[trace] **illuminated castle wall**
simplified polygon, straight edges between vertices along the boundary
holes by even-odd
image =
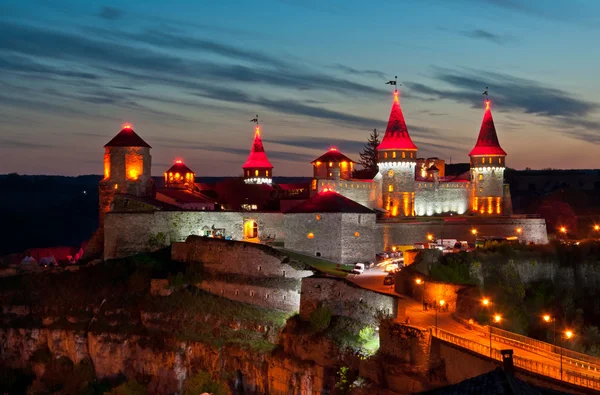
[[[399,95],[396,90],[386,131],[381,143],[378,147],[378,174],[371,180],[357,180],[352,178],[353,161],[334,148],[312,162],[314,169],[312,189],[315,193],[331,189],[365,206],[384,210],[389,217],[433,216],[452,213],[459,214],[469,213],[482,216],[497,216],[512,213],[510,198],[504,197],[508,190],[504,182],[504,174],[506,153],[499,144],[491,113],[489,100],[487,101],[483,120],[476,145],[469,154],[471,166],[470,173],[457,176],[446,176],[444,161],[437,158],[417,158],[418,149],[410,137],[400,105]]]

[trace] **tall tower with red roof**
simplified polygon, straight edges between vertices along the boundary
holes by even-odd
[[[244,172],[244,181],[248,184],[272,184],[272,172],[273,166],[269,161],[265,152],[261,136],[260,126],[256,124],[254,138],[250,153],[247,160],[242,167]]]
[[[469,154],[470,158],[471,174],[472,194],[471,209],[474,214],[485,215],[502,215],[504,203],[504,176],[506,152],[501,148],[496,131],[490,107],[490,101],[486,99],[485,106],[485,111],[478,138],[476,144]]]
[[[415,188],[415,172],[417,153],[417,148],[411,138],[401,109],[398,90],[395,90],[391,112],[385,133],[381,143],[377,148],[379,172],[376,178],[380,178],[381,186],[382,206],[392,216],[402,216],[407,217],[414,216]]]
[[[116,136],[105,145],[104,164],[104,178],[99,182],[100,205],[100,224],[102,228],[104,214],[111,210],[111,205],[116,194],[123,194],[141,197],[154,197],[155,190],[153,181],[151,177],[151,163],[150,146],[138,135],[134,132],[130,125],[126,125]]]

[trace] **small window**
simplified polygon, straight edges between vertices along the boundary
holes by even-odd
[[[265,298],[268,299],[269,299],[269,294],[265,294]]]
[[[285,301],[286,300],[286,296],[284,294],[283,296],[283,300]]]
[[[235,290],[235,294],[236,296],[239,295],[239,290]]]
[[[250,296],[253,297],[255,293],[253,292],[255,291],[250,291]]]
[[[329,176],[330,177],[332,177],[332,173],[330,171]]]
[[[261,271],[262,267],[260,264],[258,267],[258,271]]]
[[[388,176],[391,177],[395,176],[394,175],[394,171],[390,169],[388,172]]]
[[[498,161],[499,162],[497,163],[502,164],[502,160],[499,156]]]
[[[257,170],[255,170],[255,176],[258,177],[259,173],[259,171]]]
[[[479,180],[483,180],[483,175],[481,174],[479,174],[478,178]]]
[[[481,193],[482,192],[482,188],[479,188],[479,192]]]
[[[492,159],[491,156],[488,160],[489,163],[492,164]]]
[[[406,157],[406,152],[403,151],[402,154],[402,158],[405,159]]]
[[[386,152],[384,152],[384,159],[387,159],[388,157],[388,153]]]
[[[315,254],[317,257],[321,257],[321,253],[320,252],[316,252]]]
[[[269,170],[266,170],[266,177],[269,177]]]
[[[310,232],[307,234],[307,238],[309,239],[313,239],[314,237],[314,233]]]
[[[392,158],[394,158],[395,160],[396,156],[396,152],[394,152],[396,151],[392,152]]]
[[[115,184],[114,187],[114,189],[118,189],[118,184]]]
[[[354,236],[358,238],[360,235],[360,234],[357,230],[354,234]]]
[[[321,218],[322,218],[320,214],[317,214],[316,217],[315,217],[317,221],[321,220]]]
[[[414,158],[414,154],[412,151],[410,154],[410,158]]]
[[[393,185],[390,184],[388,187],[388,192],[393,192],[394,188]]]
[[[286,277],[286,271],[282,271],[282,276],[285,277]]]
[[[333,167],[333,162],[329,162],[329,167]]]
[[[340,297],[341,296],[341,292],[338,292],[337,296]]]
[[[221,292],[221,295],[224,295],[224,290],[222,288]]]

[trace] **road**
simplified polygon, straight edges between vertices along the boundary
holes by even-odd
[[[350,274],[346,279],[364,288],[397,296],[399,299],[398,311],[405,311],[406,316],[410,318],[410,325],[426,329],[436,325],[436,312],[433,310],[423,311],[423,307],[421,303],[407,296],[395,293],[394,286],[389,286],[382,284],[386,273],[379,267],[375,267],[359,275]],[[452,317],[451,313],[445,312],[438,312],[437,317],[437,324],[439,328],[447,331],[464,338],[489,347],[489,336],[477,330],[470,330],[467,326],[460,323]],[[557,356],[550,356],[538,354],[530,351],[510,346],[500,342],[493,341],[492,347],[499,350],[508,348],[512,348],[515,356],[519,356],[524,358],[560,368],[560,358]],[[581,373],[600,378],[600,372],[597,372],[568,364],[563,364],[564,369]],[[397,319],[404,321],[404,317]]]

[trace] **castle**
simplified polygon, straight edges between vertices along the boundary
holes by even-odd
[[[256,242],[280,241],[289,249],[343,263],[372,259],[377,251],[424,240],[425,235],[468,240],[475,234],[502,236],[518,235],[523,242],[548,243],[544,219],[513,216],[509,189],[504,180],[506,152],[500,147],[488,99],[476,144],[470,152],[470,171],[460,175],[446,175],[444,161],[437,158],[422,159],[417,156],[418,148],[411,139],[400,104],[399,93],[395,91],[386,131],[378,148],[378,173],[371,179],[353,178],[355,162],[333,147],[312,162],[313,176],[309,184],[273,184],[273,169],[263,145],[260,127],[257,123],[249,157],[242,167],[243,179],[233,178],[214,185],[196,183],[196,174],[180,160],[164,173],[164,187],[157,188],[150,174],[150,146],[127,125],[105,147],[104,178],[100,183],[100,222],[104,232],[104,257],[110,258],[147,250],[183,240],[190,235],[217,237]]]

